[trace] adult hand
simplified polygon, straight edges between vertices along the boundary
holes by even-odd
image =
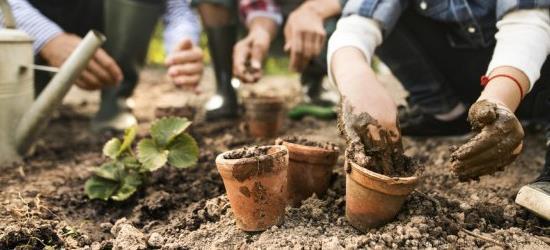
[[[190,39],[185,38],[175,48],[173,52],[165,59],[165,64],[168,68],[168,74],[177,86],[188,87],[196,87],[201,80],[204,67],[203,58],[203,51],[199,46],[195,46]]]
[[[271,39],[269,32],[261,28],[257,28],[255,29],[251,29],[248,35],[234,46],[233,57],[234,55],[233,70],[234,76],[240,79],[244,83],[256,83],[262,76],[262,63],[268,52]]]
[[[326,33],[323,25],[324,19],[316,10],[305,3],[290,14],[284,27],[285,43],[284,50],[290,53],[290,69],[299,72],[303,71],[309,63],[311,59],[319,55],[324,47],[326,39]]]
[[[106,86],[113,86],[119,83],[124,78],[121,70],[113,58],[110,57],[103,49],[99,48],[94,55],[84,70],[76,81],[76,85],[85,90],[96,90]],[[81,38],[73,34],[64,33],[55,37],[45,44],[40,53],[49,65],[56,67],[60,67],[73,52],[81,41]]]
[[[479,133],[451,154],[452,169],[458,176],[461,181],[465,181],[477,178],[480,176],[503,170],[503,168],[514,161],[521,151],[524,132],[520,123],[513,113],[505,105],[484,100],[480,100],[470,107],[468,119],[474,130]]]

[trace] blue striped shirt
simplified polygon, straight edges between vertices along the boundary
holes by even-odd
[[[201,30],[197,15],[191,10],[188,3],[184,0],[168,0],[163,18],[165,26],[163,37],[166,53],[170,52],[179,41],[185,37],[191,38],[197,44]],[[8,0],[13,12],[18,29],[22,30],[29,34],[35,40],[33,44],[33,50],[36,55],[47,42],[64,31],[61,27],[46,17],[35,8],[26,0]],[[0,23],[3,27],[3,16],[0,11]]]

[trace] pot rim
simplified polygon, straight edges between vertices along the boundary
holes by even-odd
[[[286,140],[282,139],[277,139],[277,140],[276,144],[280,143],[282,143],[278,145],[281,145],[295,148],[299,150],[308,151],[308,153],[312,153],[319,154],[324,153],[322,154],[338,153],[339,151],[339,147],[338,149],[337,145],[335,149],[327,149],[322,147],[314,146],[310,146],[297,143],[290,142]]]
[[[361,173],[373,179],[384,182],[384,183],[393,184],[413,184],[417,182],[419,177],[415,175],[407,177],[392,177],[378,173],[375,172],[361,166],[354,162],[349,159],[346,159],[347,164],[350,164],[352,168]]]
[[[235,159],[226,159],[224,156],[230,153],[243,148],[240,148],[224,152],[220,154],[216,157],[216,163],[218,167],[221,167],[229,170],[233,168],[233,166],[238,165],[250,164],[272,159],[287,155],[288,155],[288,150],[285,146],[279,145],[269,145],[265,146],[260,146],[260,148],[275,148],[277,151],[267,154],[256,157],[252,157]]]

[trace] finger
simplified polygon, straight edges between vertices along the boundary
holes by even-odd
[[[260,70],[263,59],[264,58],[265,50],[262,45],[253,44],[251,49],[250,52],[250,61],[252,69],[256,70]]]
[[[88,70],[97,77],[98,77],[101,82],[105,84],[111,85],[115,85],[117,83],[117,79],[113,78],[97,61],[92,59],[89,63],[87,67],[87,71]]]
[[[89,85],[83,80],[79,78],[79,79],[76,80],[75,83],[79,88],[89,91],[95,90],[97,89],[90,85]]]
[[[482,152],[488,148],[493,146],[497,144],[500,139],[498,136],[495,136],[491,133],[487,132],[487,129],[484,129],[474,137],[451,154],[451,159],[463,160],[478,154]]]
[[[246,70],[246,62],[250,55],[250,42],[247,40],[243,40],[236,45],[234,49],[233,56],[233,65],[234,63],[233,70],[235,75],[241,77],[245,74]]]
[[[175,78],[174,76],[173,81],[175,85],[184,87],[197,86],[200,81],[201,77],[201,75],[181,75],[176,77]]]
[[[201,74],[203,70],[203,64],[201,63],[195,62],[197,63],[189,63],[170,66],[167,73],[170,77],[174,77],[182,75],[190,75]]]
[[[506,166],[513,162],[517,157],[517,155],[510,155],[503,158],[496,162],[487,162],[467,168],[466,168],[461,171],[454,171],[458,176],[460,181],[465,181],[477,178],[484,175],[492,174],[498,171],[502,171],[504,168]]]
[[[193,48],[193,44],[192,40],[188,38],[185,38],[179,42],[174,49],[174,51],[178,51],[189,50]]]
[[[290,60],[290,66],[291,70],[295,71],[299,70],[301,65],[300,64],[303,57],[303,50],[302,43],[301,39],[296,38],[292,40]]]
[[[466,167],[469,166],[479,165],[480,164],[489,161],[498,161],[504,155],[510,155],[514,154],[517,155],[520,153],[514,153],[514,150],[521,146],[521,140],[505,143],[499,143],[493,147],[485,149],[487,150],[480,152],[478,154],[461,160]]]
[[[117,64],[114,59],[107,54],[103,49],[99,49],[96,53],[94,57],[94,61],[95,59],[101,66],[103,68],[111,75],[113,79],[115,79],[116,83],[118,83],[123,80],[123,75],[122,71]]]
[[[203,53],[197,50],[187,50],[185,51],[178,51],[174,52],[167,58],[165,63],[169,66],[172,65],[177,64],[181,64],[191,62],[195,62],[202,61],[203,57]]]
[[[318,56],[320,55],[325,43],[325,36],[324,34],[320,34],[315,37],[314,46],[314,52],[313,56]]]

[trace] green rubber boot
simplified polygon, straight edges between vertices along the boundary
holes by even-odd
[[[104,3],[104,9],[105,31],[107,38],[105,48],[109,54],[114,58],[124,74],[124,78],[120,85],[116,87],[106,88],[101,91],[101,101],[99,110],[93,119],[91,125],[93,131],[114,130],[121,131],[138,123],[133,114],[127,100],[132,94],[137,84],[139,76],[139,71],[144,62],[151,37],[155,27],[164,9],[164,1],[138,0],[106,0]]]
[[[232,58],[233,48],[236,42],[237,34],[237,29],[236,25],[227,25],[227,26],[211,28],[207,28],[206,31],[208,38],[208,44],[215,72],[217,90],[215,95],[208,100],[205,106],[207,120],[213,120],[223,118],[234,118],[238,116],[238,104],[235,90],[231,84],[232,76]]]

